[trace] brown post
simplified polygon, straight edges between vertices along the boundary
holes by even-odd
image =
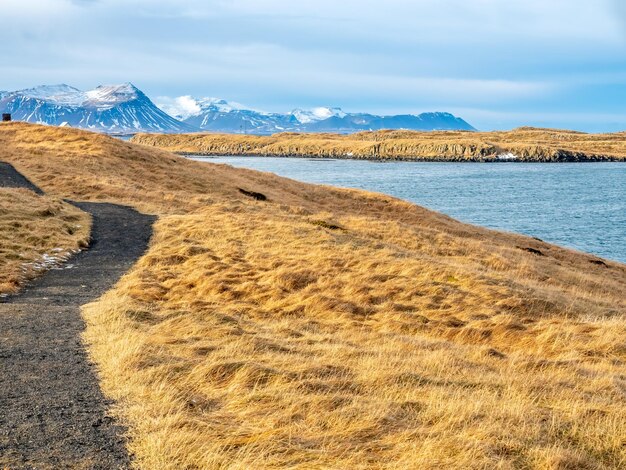
[[[11,121],[11,114],[9,113],[3,113],[2,116],[2,120],[3,122],[7,122]]]

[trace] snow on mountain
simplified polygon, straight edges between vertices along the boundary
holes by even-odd
[[[339,108],[321,107],[317,107],[309,110],[295,109],[290,114],[294,116],[301,124],[306,124],[327,119],[333,117],[343,118],[347,115]]]
[[[199,98],[195,98],[188,95],[176,97],[177,98],[161,97],[156,98],[156,103],[159,108],[178,119],[183,120],[199,116],[202,114],[217,112],[226,113],[234,111],[253,111],[262,114],[266,114],[262,112],[233,101],[227,101],[223,99],[211,97]]]
[[[205,130],[230,133],[233,132],[263,134],[270,134],[287,130],[292,129],[299,123],[290,116],[282,114],[271,114],[245,109],[234,109],[230,111],[223,111],[217,107],[211,106],[195,116],[191,116],[183,121],[187,124]]]
[[[86,97],[85,93],[75,88],[65,84],[61,84],[57,85],[43,85],[28,89],[19,91],[13,93],[19,93],[22,95],[41,100],[48,101],[61,105],[78,106],[84,101]]]
[[[256,112],[260,114],[266,114],[260,111],[255,110],[239,103],[231,101],[227,101],[222,99],[209,97],[198,100],[198,104],[201,110],[201,111],[212,110],[221,112],[242,111],[246,110]]]
[[[156,107],[146,95],[129,82],[121,85],[100,86],[93,90],[85,92],[64,84],[58,85],[46,85],[7,93],[0,97],[0,111],[12,113],[15,120],[55,125],[61,124],[103,132],[122,133],[146,131],[147,132],[189,132],[195,129],[175,119]]]
[[[254,109],[237,102],[212,97],[197,98],[187,95],[174,98],[160,97],[156,100],[158,106],[164,111],[189,125],[199,129],[217,132],[232,132],[269,134],[279,132],[292,125],[290,116],[280,114],[273,114]]]
[[[93,107],[97,109],[109,109],[123,103],[129,102],[135,100],[147,99],[143,93],[133,85],[129,83],[119,85],[99,86],[93,90],[85,92],[86,100],[81,104],[86,107]]]

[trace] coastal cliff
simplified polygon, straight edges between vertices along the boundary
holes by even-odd
[[[244,155],[288,157],[343,158],[376,160],[423,161],[482,161],[569,162],[600,161],[626,161],[626,133],[590,134],[572,131],[532,128],[519,128],[508,132],[489,132],[449,131],[433,132],[391,131],[364,132],[351,135],[282,133],[269,136],[257,136],[234,134],[137,134],[131,139],[133,143],[160,148],[182,154],[217,155]]]

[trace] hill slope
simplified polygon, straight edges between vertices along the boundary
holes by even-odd
[[[131,451],[142,468],[374,467],[379,468],[620,468],[626,464],[623,430],[626,426],[626,384],[623,373],[626,356],[626,266],[524,237],[477,228],[384,195],[305,184],[264,173],[190,161],[168,153],[81,131],[12,123],[0,125],[0,159],[10,163],[50,194],[80,199],[125,203],[160,216],[149,251],[109,294],[84,308],[88,349],[99,368],[105,393],[117,400],[114,411],[130,425]],[[267,200],[248,197],[261,192]]]
[[[547,129],[520,128],[506,132],[424,132],[392,131],[364,132],[351,135],[325,134],[303,134],[285,133],[268,136],[249,136],[216,134],[150,135],[139,134],[133,137],[132,142],[182,153],[220,155],[296,156],[385,160],[450,161],[581,161],[626,160],[626,133],[604,134],[587,134],[579,132]]]
[[[61,263],[75,252],[88,246],[90,221],[87,214],[61,200],[44,196],[38,196],[30,190],[7,188],[0,188],[0,266],[0,301],[4,295],[14,292],[28,280]]]

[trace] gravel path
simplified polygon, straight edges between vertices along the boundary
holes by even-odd
[[[130,208],[111,204],[89,203],[75,203],[79,208],[92,214],[93,222],[91,246],[68,261],[64,268],[49,271],[18,294],[0,303],[0,467],[36,469],[61,468],[107,469],[128,468],[130,461],[123,437],[124,429],[106,414],[109,404],[100,391],[97,376],[81,342],[80,336],[85,326],[80,313],[80,306],[96,299],[113,286],[145,251],[152,232],[154,217],[141,214]],[[7,164],[0,164],[0,186],[35,188],[34,186]]]
[[[29,189],[40,195],[43,195],[43,191],[32,183],[22,175],[14,169],[12,165],[4,162],[0,162],[0,187],[13,188],[24,188]]]

